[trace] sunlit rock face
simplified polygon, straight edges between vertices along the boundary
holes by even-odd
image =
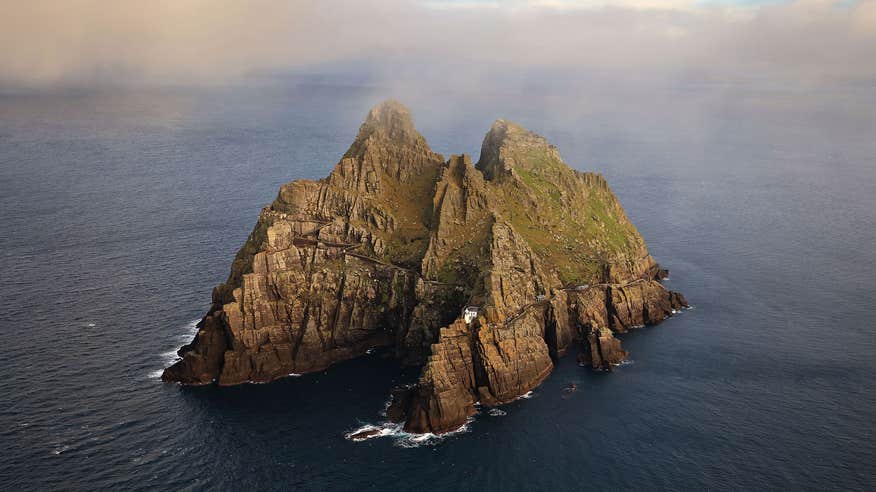
[[[579,342],[581,363],[606,371],[626,356],[614,334],[661,321],[687,304],[682,295],[665,289],[658,281],[667,273],[658,267],[601,174],[576,172],[564,163],[557,150],[543,138],[509,121],[497,120],[486,134],[478,163],[463,155],[443,159],[416,130],[408,108],[392,100],[371,109],[354,142],[328,177],[318,181],[295,181],[282,186],[276,199],[262,211],[249,238],[235,256],[227,281],[214,289],[212,305],[192,342],[179,350],[182,359],[164,371],[163,380],[189,384],[265,382],[288,375],[322,370],[336,362],[356,357],[375,347],[387,347],[403,362],[423,366],[417,385],[395,391],[388,415],[413,432],[447,432],[461,426],[475,410],[475,404],[497,405],[511,401],[539,385],[551,373],[554,359]],[[478,306],[477,317],[463,317],[466,306]]]

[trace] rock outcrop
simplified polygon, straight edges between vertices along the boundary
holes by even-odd
[[[327,178],[319,181],[296,181],[282,186],[274,202],[263,209],[252,233],[235,258],[227,281],[214,289],[212,305],[192,342],[179,350],[181,360],[165,370],[163,380],[189,384],[266,382],[286,375],[321,370],[336,362],[360,356],[372,347],[391,347],[403,362],[423,366],[418,384],[394,391],[388,417],[404,422],[407,431],[441,433],[460,427],[474,412],[476,403],[493,406],[509,402],[539,385],[552,371],[553,361],[580,343],[579,360],[595,369],[608,370],[627,356],[615,335],[638,326],[657,323],[688,304],[681,294],[669,291],[658,282],[666,274],[649,255],[643,241],[601,175],[571,170],[545,139],[513,123],[498,119],[486,136],[476,165],[465,154],[445,159],[432,151],[414,126],[408,109],[390,100],[371,110],[351,147]],[[467,323],[462,309],[476,305],[477,316]]]

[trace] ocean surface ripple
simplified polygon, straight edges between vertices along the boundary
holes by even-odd
[[[88,489],[131,490],[179,489],[418,490],[720,489],[871,490],[876,482],[876,306],[876,165],[876,90],[858,87],[816,93],[704,86],[627,92],[581,88],[582,94],[393,94],[411,107],[419,128],[437,151],[478,154],[480,141],[495,117],[511,118],[547,136],[574,168],[603,172],[657,259],[673,272],[667,283],[697,306],[659,326],[641,329],[622,337],[633,361],[603,375],[578,367],[572,355],[560,361],[551,377],[529,397],[495,409],[482,409],[462,432],[442,438],[406,436],[380,416],[392,386],[414,382],[417,372],[376,355],[268,385],[186,388],[158,380],[209,305],[211,289],[226,277],[232,257],[282,182],[325,177],[349,145],[367,109],[388,94],[377,89],[306,86],[278,89],[0,96],[0,348],[0,490]],[[355,443],[344,436],[363,428],[380,428],[384,436]]]

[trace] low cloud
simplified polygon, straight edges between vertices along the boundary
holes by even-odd
[[[510,77],[530,81],[540,78],[606,73],[630,76],[692,76],[710,79],[771,79],[813,81],[872,81],[876,76],[876,0],[846,2],[803,0],[752,8],[689,0],[631,0],[621,3],[593,0],[458,2],[396,0],[349,2],[334,0],[305,1],[162,0],[153,2],[80,0],[3,2],[0,26],[0,85],[16,87],[116,84],[232,84],[296,73],[360,71],[378,82],[421,79],[458,84]]]

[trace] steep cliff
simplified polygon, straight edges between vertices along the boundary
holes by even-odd
[[[581,344],[579,359],[597,369],[608,369],[626,356],[614,334],[637,326],[659,322],[687,304],[682,295],[666,290],[658,281],[665,274],[647,252],[646,246],[601,175],[570,169],[546,140],[511,122],[497,120],[485,137],[477,165],[464,155],[444,158],[431,150],[423,137],[415,130],[408,109],[390,100],[370,111],[353,144],[328,177],[319,181],[297,181],[284,185],[274,203],[263,209],[253,231],[234,259],[228,281],[214,289],[212,306],[192,343],[179,349],[181,360],[166,369],[162,379],[189,384],[263,382],[296,373],[321,370],[335,362],[359,356],[374,346],[392,347],[401,361],[424,366],[416,386],[395,391],[388,415],[404,422],[408,431],[442,433],[459,427],[475,410],[475,404],[497,405],[511,401],[539,385],[551,373],[553,362],[577,342]],[[477,316],[467,324],[462,315],[465,306],[477,306]]]

